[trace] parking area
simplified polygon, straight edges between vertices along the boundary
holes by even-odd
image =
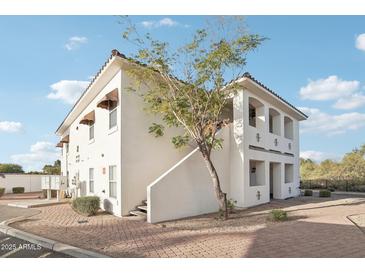
[[[42,247],[36,244],[31,243],[23,240],[8,236],[0,232],[0,258],[70,258],[71,256],[53,251]]]

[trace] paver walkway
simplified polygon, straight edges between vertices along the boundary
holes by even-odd
[[[361,214],[365,213],[365,198],[348,198],[339,196],[335,199],[302,197],[285,201],[274,201],[269,204],[260,206],[246,210],[241,210],[231,216],[229,220],[223,222],[214,219],[214,215],[206,215],[187,219],[156,224],[150,224],[134,218],[118,218],[108,214],[102,214],[92,217],[84,217],[74,213],[68,204],[38,208],[42,212],[26,221],[13,224],[16,228],[73,245],[92,250],[114,257],[365,257],[365,234],[347,218],[348,215]],[[282,223],[267,222],[267,213],[273,208],[283,208],[288,211],[290,220]]]
[[[7,220],[19,217],[25,217],[32,216],[39,213],[41,211],[34,209],[28,209],[20,208],[10,207],[6,205],[1,205],[0,203],[0,223]]]

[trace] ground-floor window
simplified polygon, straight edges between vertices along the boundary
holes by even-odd
[[[109,166],[109,197],[116,198],[117,196],[117,184],[116,173],[117,169],[115,165],[113,166]]]
[[[293,173],[294,171],[293,164],[285,164],[285,183],[292,183],[294,178],[294,174]]]
[[[90,193],[94,193],[94,168],[89,168],[89,191]]]
[[[264,161],[250,160],[249,163],[249,167],[250,179],[249,177],[250,183],[249,181],[250,186],[260,186],[265,185],[265,165]]]

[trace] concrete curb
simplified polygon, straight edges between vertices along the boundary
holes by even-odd
[[[52,206],[57,205],[70,203],[68,201],[52,202],[37,204],[29,204],[31,205],[25,204],[17,204],[17,201],[8,203],[7,206],[22,208],[35,208],[48,206]]]
[[[37,244],[45,248],[49,249],[53,251],[62,253],[78,258],[111,258],[107,256],[96,252],[95,252],[69,245],[56,241],[52,240],[36,235],[16,229],[9,226],[9,224],[27,219],[29,217],[18,217],[4,221],[0,223],[0,232],[1,232],[9,236],[11,236]]]

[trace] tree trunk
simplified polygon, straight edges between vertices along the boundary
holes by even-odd
[[[213,183],[214,189],[219,205],[219,207],[220,211],[224,212],[224,219],[228,219],[227,199],[226,194],[222,190],[220,185],[220,181],[216,170],[209,156],[202,152],[203,156],[205,162],[210,175]]]

